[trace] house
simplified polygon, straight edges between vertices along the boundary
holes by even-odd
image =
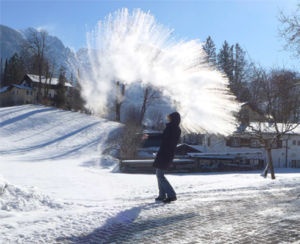
[[[266,151],[261,145],[258,139],[254,137],[252,131],[248,125],[243,131],[238,131],[230,136],[226,138],[218,137],[213,135],[205,137],[205,153],[230,153],[249,152],[249,153],[258,151],[262,152],[260,158],[250,155],[245,159],[249,160],[250,164],[258,164],[259,160],[263,160],[265,166],[268,162],[268,156]],[[272,153],[273,165],[276,168],[300,168],[300,125],[292,131],[287,133],[279,140],[273,146],[271,153]],[[263,135],[264,139],[271,142],[272,138],[276,135],[272,124],[264,123],[262,126]],[[284,125],[280,124],[279,123],[279,127]]]
[[[181,143],[184,143],[190,145],[203,145],[203,143],[205,136],[204,134],[190,133],[186,133],[188,134],[182,134],[181,139]]]
[[[39,82],[39,76],[31,74],[26,74],[22,80],[19,84],[13,84],[9,86],[1,88],[0,91],[1,97],[0,102],[0,106],[9,106],[25,104],[35,104],[37,101],[37,97]],[[48,89],[48,95],[49,101],[52,101],[56,94],[57,88],[59,82],[58,78],[50,78],[46,79],[46,77],[42,75],[41,80],[41,96],[43,97],[45,93],[46,89]],[[65,83],[66,92],[66,96],[68,95],[73,86],[68,82]]]
[[[0,90],[0,96],[1,94],[0,101],[0,105],[3,106],[9,106],[25,104],[30,104],[35,103],[35,99],[34,95],[36,90],[32,87],[25,86],[12,84],[12,85],[4,87]]]

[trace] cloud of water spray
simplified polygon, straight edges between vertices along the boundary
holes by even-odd
[[[210,68],[208,64],[203,63],[206,54],[202,47],[202,43],[198,40],[186,41],[176,41],[172,36],[172,30],[158,23],[152,14],[137,9],[130,13],[125,8],[110,15],[98,23],[94,31],[87,33],[89,67],[81,79],[83,89],[82,94],[87,101],[87,105],[99,113],[106,113],[107,103],[111,97],[114,86],[114,81],[118,80],[130,85],[140,81],[142,85],[150,84],[160,89],[162,93],[182,115],[182,126],[185,130],[193,132],[207,132],[225,134],[232,132],[235,128],[235,121],[232,114],[240,109],[234,97],[228,90],[228,79],[220,72]]]

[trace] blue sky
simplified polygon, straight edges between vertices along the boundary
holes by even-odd
[[[289,53],[282,51],[282,46],[285,42],[278,39],[277,29],[280,24],[276,17],[279,9],[283,9],[287,14],[296,9],[297,0],[285,0],[277,1],[273,0],[259,1],[233,0],[229,1],[223,0],[218,0],[205,1],[200,0],[196,1],[1,1],[1,16],[0,23],[15,29],[24,29],[30,27],[41,27],[48,30],[49,34],[54,35],[61,39],[66,46],[73,47],[76,51],[81,47],[86,45],[86,32],[91,31],[99,20],[103,20],[108,14],[125,7],[131,11],[135,8],[139,8],[146,12],[150,11],[160,23],[173,29],[175,37],[179,39],[184,38],[188,40],[195,39],[199,39],[203,41],[209,36],[211,36],[216,45],[217,49],[220,49],[225,39],[231,44],[239,43],[248,52],[252,59],[259,62],[263,67],[271,67],[275,64],[282,67],[284,65],[290,68],[294,67],[298,69],[299,60],[292,60]]]

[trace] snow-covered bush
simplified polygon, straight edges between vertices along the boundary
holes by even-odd
[[[112,134],[107,141],[107,143],[108,147],[105,149],[104,153],[112,152],[114,150],[118,150],[119,152],[119,156],[124,158],[125,157],[137,157],[138,152],[138,148],[140,147],[142,141],[141,139],[141,135],[142,127],[140,124],[133,122],[129,122],[121,128]]]

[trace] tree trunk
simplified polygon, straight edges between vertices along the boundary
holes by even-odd
[[[120,122],[120,111],[121,107],[120,103],[116,102],[116,121],[119,122]]]
[[[271,149],[268,149],[267,151],[268,155],[269,163],[268,163],[270,171],[271,171],[271,178],[274,179],[275,179],[275,175],[274,170],[272,158]]]
[[[139,124],[142,124],[142,120],[143,121],[146,110],[147,101],[148,97],[148,93],[146,90],[146,94],[144,96],[143,104],[142,106],[139,120]]]
[[[122,105],[123,100],[125,93],[125,84],[122,85],[122,89],[120,92],[120,82],[118,81],[116,85],[116,121],[119,122],[120,122],[121,107]]]

